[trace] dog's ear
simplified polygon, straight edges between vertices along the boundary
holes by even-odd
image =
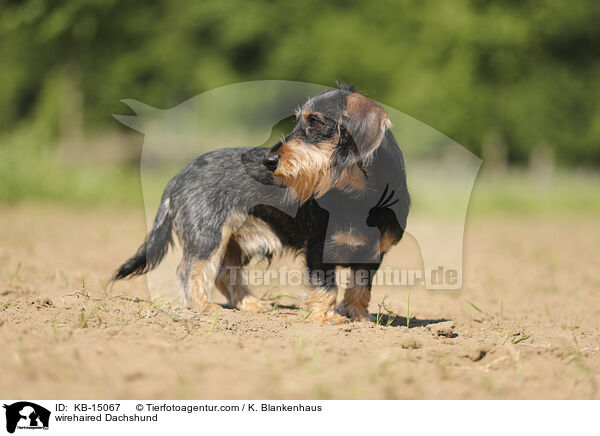
[[[341,125],[341,129],[345,130],[342,140],[348,142],[347,147],[356,154],[355,158],[360,162],[366,161],[380,145],[387,129],[391,127],[391,123],[385,110],[378,104],[359,93],[352,93],[346,97],[346,108],[342,116]]]

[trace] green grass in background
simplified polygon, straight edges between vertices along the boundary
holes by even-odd
[[[600,59],[598,45],[600,38],[600,2],[593,0],[567,2],[558,0],[497,2],[478,0],[419,2],[401,0],[326,2],[315,0],[292,2],[222,0],[218,2],[183,0],[156,0],[150,5],[139,0],[124,2],[94,0],[46,2],[38,0],[3,2],[0,17],[0,131],[9,131],[22,124],[32,122],[44,125],[56,140],[75,132],[107,129],[115,125],[109,114],[122,112],[121,98],[131,98],[159,108],[170,108],[195,95],[228,84],[267,79],[294,80],[332,86],[338,78],[356,86],[377,101],[390,105],[428,124],[480,155],[487,147],[502,145],[510,163],[526,164],[534,150],[544,148],[562,165],[600,165]]]
[[[484,166],[479,173],[472,190],[467,213],[471,215],[500,214],[538,214],[558,212],[571,213],[600,213],[600,174],[594,172],[559,169],[548,175],[541,177],[525,168],[515,168],[499,173]],[[444,215],[453,210],[453,205],[461,201],[463,193],[462,188],[458,188],[451,181],[445,184],[436,181],[433,190],[431,181],[426,179],[430,173],[421,173],[413,170],[408,182],[413,202],[413,210]],[[439,192],[443,195],[432,195]]]
[[[139,167],[125,163],[101,164],[66,162],[54,151],[47,147],[30,145],[26,134],[17,139],[13,138],[12,142],[0,144],[0,204],[9,204],[22,201],[51,201],[65,204],[110,206],[115,204],[141,206],[143,201]],[[561,212],[600,213],[600,174],[592,172],[580,172],[572,170],[556,170],[551,174],[540,177],[525,169],[511,169],[500,173],[489,170],[484,166],[480,172],[474,187],[469,205],[469,214],[509,213],[526,214]],[[422,211],[443,211],[449,209],[460,193],[455,190],[452,183],[435,185],[444,190],[441,203],[439,195],[434,199],[429,197],[431,191],[426,174],[413,169],[409,178],[409,184],[414,204],[420,206]],[[170,168],[150,178],[145,192],[149,198],[159,199],[167,181],[178,170]]]
[[[469,207],[469,213],[477,214],[500,213],[538,214],[557,212],[567,212],[600,213],[600,174],[591,172],[582,172],[570,170],[558,170],[548,179],[540,179],[526,171],[514,169],[502,175],[489,175],[483,170],[474,187]]]
[[[0,143],[0,204],[7,204],[23,201],[53,201],[81,205],[106,204],[141,204],[141,189],[139,171],[135,168],[124,163],[112,165],[95,165],[91,163],[72,162],[68,163],[59,157],[55,149],[45,146],[39,133],[33,131],[5,138]]]

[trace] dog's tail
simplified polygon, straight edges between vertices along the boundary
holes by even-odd
[[[153,269],[160,263],[167,252],[169,247],[173,244],[172,230],[173,218],[169,205],[169,198],[163,198],[159,208],[152,228],[145,241],[139,248],[136,253],[117,270],[112,278],[112,281],[144,274]]]

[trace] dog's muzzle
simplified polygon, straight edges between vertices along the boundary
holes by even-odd
[[[280,156],[276,154],[270,154],[272,155],[268,155],[263,159],[263,163],[268,170],[272,172],[276,170],[279,162],[279,158]]]

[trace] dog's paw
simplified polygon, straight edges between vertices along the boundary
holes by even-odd
[[[375,322],[376,320],[375,316],[372,315],[367,312],[362,312],[364,313],[359,313],[352,316],[349,316],[349,319],[354,322]]]
[[[192,304],[187,306],[187,308],[199,313],[209,313],[217,311],[223,309],[220,305],[208,302],[207,302],[203,304]]]
[[[343,316],[338,313],[334,311],[330,311],[328,312],[312,312],[308,315],[307,320],[311,322],[325,324],[342,324],[347,323],[350,321],[347,317]]]
[[[235,306],[238,310],[251,313],[261,313],[271,311],[273,307],[271,303],[261,300],[251,295],[247,295]]]
[[[369,314],[367,310],[354,310],[348,307],[343,303],[338,306],[337,310],[339,314],[344,316],[348,318],[354,322],[375,322],[375,317]]]

